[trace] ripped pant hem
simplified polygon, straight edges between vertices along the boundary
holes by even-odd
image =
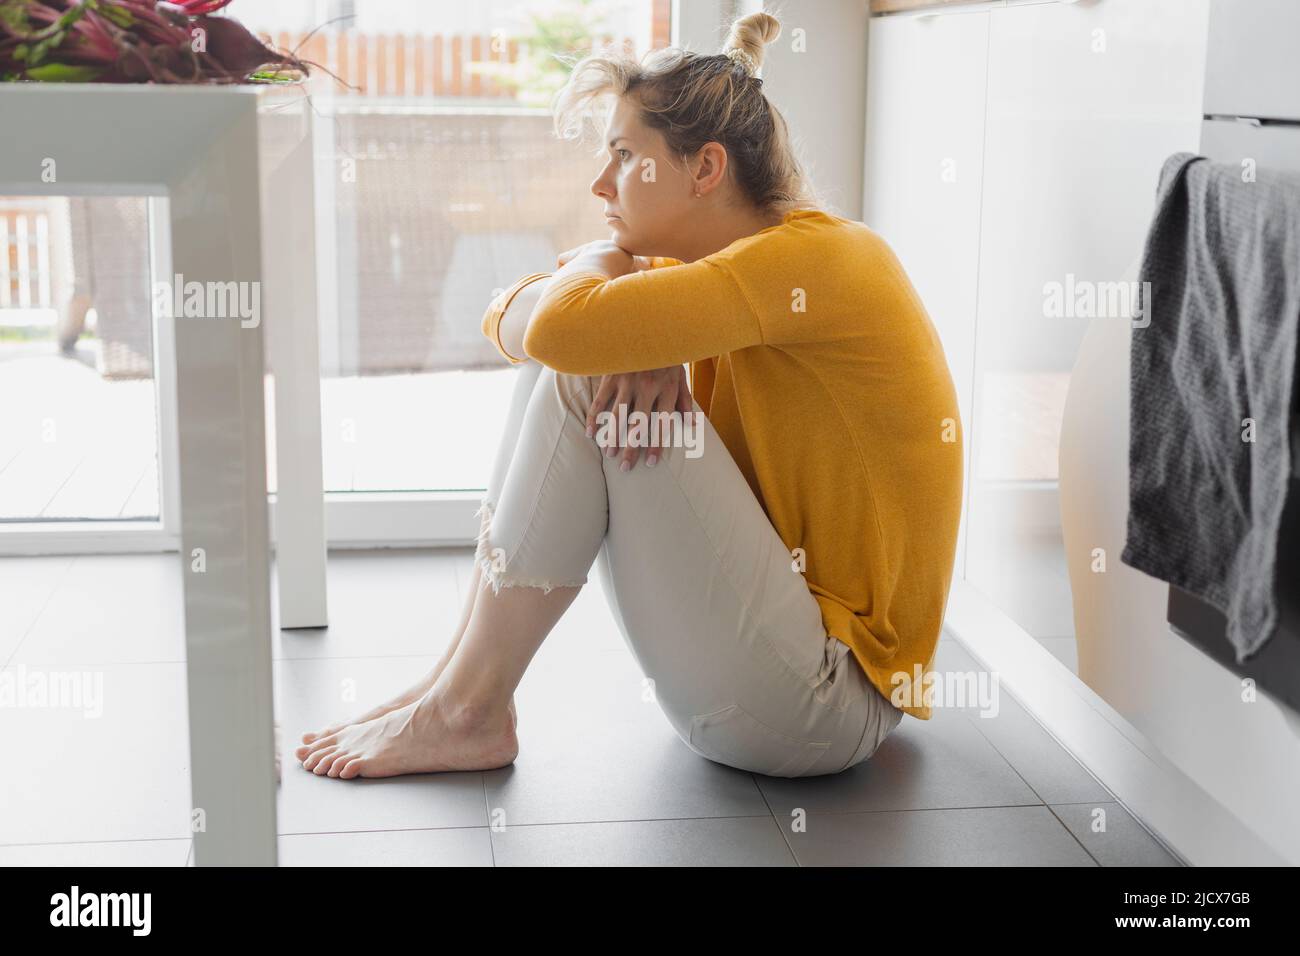
[[[492,588],[494,596],[504,587],[525,587],[541,589],[544,594],[560,587],[581,587],[588,583],[585,577],[580,580],[565,582],[552,582],[542,579],[529,579],[507,578],[504,569],[500,568],[500,556],[493,553],[501,550],[491,547],[489,540],[489,533],[495,506],[484,498],[474,517],[480,517],[480,529],[476,539],[475,560]]]

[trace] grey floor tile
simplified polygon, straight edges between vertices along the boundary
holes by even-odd
[[[661,820],[530,826],[511,826],[491,833],[497,866],[794,866],[795,860],[773,819],[768,815],[757,817],[678,820]]]
[[[184,664],[157,664],[113,664],[56,671],[16,664],[5,670],[11,681],[20,678],[31,688],[40,682],[91,691],[79,701],[63,698],[63,706],[0,706],[0,738],[5,744],[5,783],[0,788],[0,844],[61,843],[189,838],[190,813],[187,701]]]
[[[788,834],[797,860],[803,866],[1093,866],[1097,864],[1046,806],[1028,806],[837,814],[809,813],[805,831]]]
[[[936,649],[932,666],[936,674],[933,699],[935,710],[941,708],[950,713],[958,712],[971,716],[995,713],[1006,695],[1002,694],[999,678],[979,664],[960,642],[954,639],[947,642],[941,641]]]
[[[1051,809],[1091,855],[1103,866],[1175,867],[1184,865],[1171,854],[1119,803],[1108,800],[1092,803],[1053,804]]]
[[[1016,769],[1044,803],[1067,803],[1112,800],[1114,796],[1061,745],[1018,703],[1004,694],[998,715],[990,718],[969,718],[1010,764]]]
[[[376,549],[372,550],[336,550],[329,553],[327,575],[329,627],[278,630],[274,635],[273,657],[295,659],[440,654],[453,637],[461,609],[454,556],[435,549]],[[278,599],[273,602],[273,620],[278,620]]]
[[[413,683],[432,666],[451,635],[472,576],[472,549],[331,553],[331,628],[276,634],[276,708],[281,727],[283,776],[278,798],[283,865],[450,862],[471,865],[555,863],[614,865],[791,865],[790,840],[801,863],[1063,863],[1123,865],[1178,865],[1007,693],[997,696],[997,716],[983,717],[985,699],[948,700],[927,723],[906,717],[873,758],[845,774],[799,780],[759,777],[710,762],[688,750],[659,710],[620,634],[595,575],[536,656],[517,694],[521,754],[513,766],[490,772],[344,781],[303,772],[292,753],[303,731],[358,714]],[[174,554],[86,559],[0,559],[0,613],[0,661],[10,652],[9,679],[77,672],[102,680],[101,707],[0,707],[0,734],[19,785],[0,788],[0,861],[193,861],[188,831],[189,777],[180,568]],[[959,681],[982,670],[958,640],[944,632],[934,667]],[[1091,832],[1093,807],[1106,809],[1107,832]],[[794,833],[790,823],[807,815],[808,833]]]
[[[354,659],[286,660],[276,661],[277,715],[282,727],[282,779],[278,799],[278,827],[281,834],[347,831],[487,826],[482,776],[478,773],[450,773],[342,780],[316,775],[305,770],[293,755],[303,732],[358,715],[405,688],[433,666],[434,658],[362,658]],[[342,699],[353,688],[356,700]]]
[[[281,835],[278,840],[278,860],[280,866],[382,866],[388,867],[459,866],[493,866],[492,849],[486,827],[470,828],[399,830],[366,832]]]
[[[505,825],[766,815],[767,809],[751,775],[701,758],[685,746],[647,691],[641,675],[625,650],[533,662],[516,695],[519,723],[520,755],[512,766],[484,773],[490,810]]]
[[[55,666],[73,663],[79,666],[104,663],[184,662],[185,658],[181,560],[175,554],[79,555],[58,581],[57,587],[10,661]]]
[[[1041,804],[1040,800],[964,714],[935,708],[932,720],[922,722],[907,715],[869,759],[840,774],[801,778],[780,778],[760,776],[755,778],[778,820],[788,819],[796,809],[812,812],[886,811]]]
[[[122,842],[70,843],[9,846],[0,846],[0,866],[72,867],[131,866],[185,866],[189,855],[190,839],[146,840]]]
[[[967,708],[964,712],[975,726],[1022,777],[1044,803],[1075,803],[1113,800],[1113,796],[1060,744],[1008,693],[1002,691],[999,683],[990,679],[986,685],[997,689],[994,707]],[[940,669],[939,656],[943,658],[943,667],[955,671],[973,669],[988,673],[962,646],[956,645],[942,650],[936,659],[936,669]]]
[[[0,557],[0,666],[8,662],[48,603],[63,576],[76,560],[70,556],[37,556],[33,557]]]

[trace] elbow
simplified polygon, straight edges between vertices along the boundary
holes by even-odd
[[[564,336],[536,321],[536,316],[525,332],[523,342],[524,351],[527,356],[537,362],[558,372],[566,374],[592,374],[579,357],[577,349],[564,347]]]
[[[552,344],[549,336],[540,329],[535,317],[525,330],[522,343],[525,354],[531,359],[549,367],[552,350]]]

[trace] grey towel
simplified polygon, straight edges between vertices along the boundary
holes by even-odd
[[[1124,563],[1194,594],[1226,614],[1228,635],[1240,664],[1266,642],[1276,630],[1275,570],[1278,532],[1290,471],[1289,436],[1300,307],[1300,177],[1259,168],[1254,182],[1244,181],[1243,168],[1182,152],[1167,159],[1161,171],[1155,214],[1147,237],[1140,274],[1141,312],[1150,324],[1131,331],[1130,497]],[[1254,442],[1244,441],[1246,419],[1254,420]]]

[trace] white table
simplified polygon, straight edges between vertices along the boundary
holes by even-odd
[[[169,211],[154,235],[158,282],[182,274],[186,283],[261,283],[260,322],[218,317],[173,318],[180,504],[193,808],[205,827],[193,833],[197,865],[276,864],[276,834],[271,649],[270,566],[263,383],[263,325],[267,332],[276,382],[277,443],[277,537],[281,627],[326,625],[324,516],[321,465],[310,109],[258,110],[270,98],[281,99],[287,92],[260,87],[182,87],[79,84],[0,84],[0,194],[163,196]],[[292,127],[290,136],[273,135],[279,154],[259,160],[259,111],[264,123]],[[266,205],[268,230],[264,238],[261,210]]]

